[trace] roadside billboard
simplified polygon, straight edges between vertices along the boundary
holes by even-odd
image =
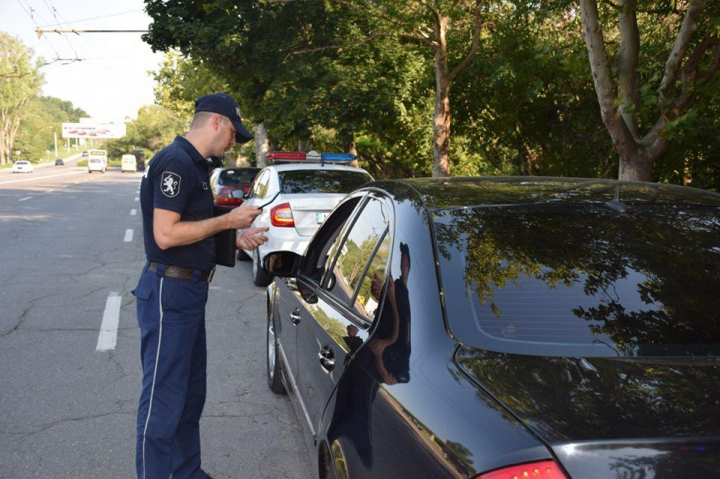
[[[126,125],[123,123],[119,124],[113,123],[99,123],[84,122],[80,123],[62,123],[62,138],[93,139],[98,139],[121,138],[125,136],[126,132]]]

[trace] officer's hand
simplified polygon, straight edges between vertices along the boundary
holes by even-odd
[[[263,228],[253,228],[247,229],[237,236],[236,245],[238,249],[249,250],[254,250],[259,246],[268,241],[268,238],[262,234],[268,231],[268,226]]]
[[[256,217],[263,211],[256,206],[250,206],[242,205],[242,206],[235,208],[226,215],[228,223],[227,229],[244,229],[250,226]]]

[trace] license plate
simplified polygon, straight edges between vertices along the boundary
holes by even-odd
[[[317,224],[321,224],[324,222],[328,215],[328,213],[316,213],[316,218]]]

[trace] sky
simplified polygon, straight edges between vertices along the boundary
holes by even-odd
[[[60,29],[147,30],[151,20],[143,11],[144,3],[139,0],[0,0],[0,30],[17,37],[34,50],[36,57],[41,57],[49,64],[41,68],[45,78],[42,94],[73,102],[74,107],[81,108],[97,121],[108,122],[121,122],[127,117],[136,118],[139,107],[154,103],[154,81],[148,72],[157,70],[162,60],[162,53],[153,53],[149,45],[141,40],[141,33],[105,33],[67,34],[47,33],[38,38],[35,28]],[[82,61],[68,61],[76,58]]]

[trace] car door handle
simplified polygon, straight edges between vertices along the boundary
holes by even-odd
[[[322,368],[327,372],[329,372],[333,370],[335,366],[335,357],[334,352],[332,348],[327,346],[322,348],[318,354],[318,357]]]
[[[295,325],[299,324],[301,320],[300,309],[301,308],[296,308],[290,315],[291,322]]]

